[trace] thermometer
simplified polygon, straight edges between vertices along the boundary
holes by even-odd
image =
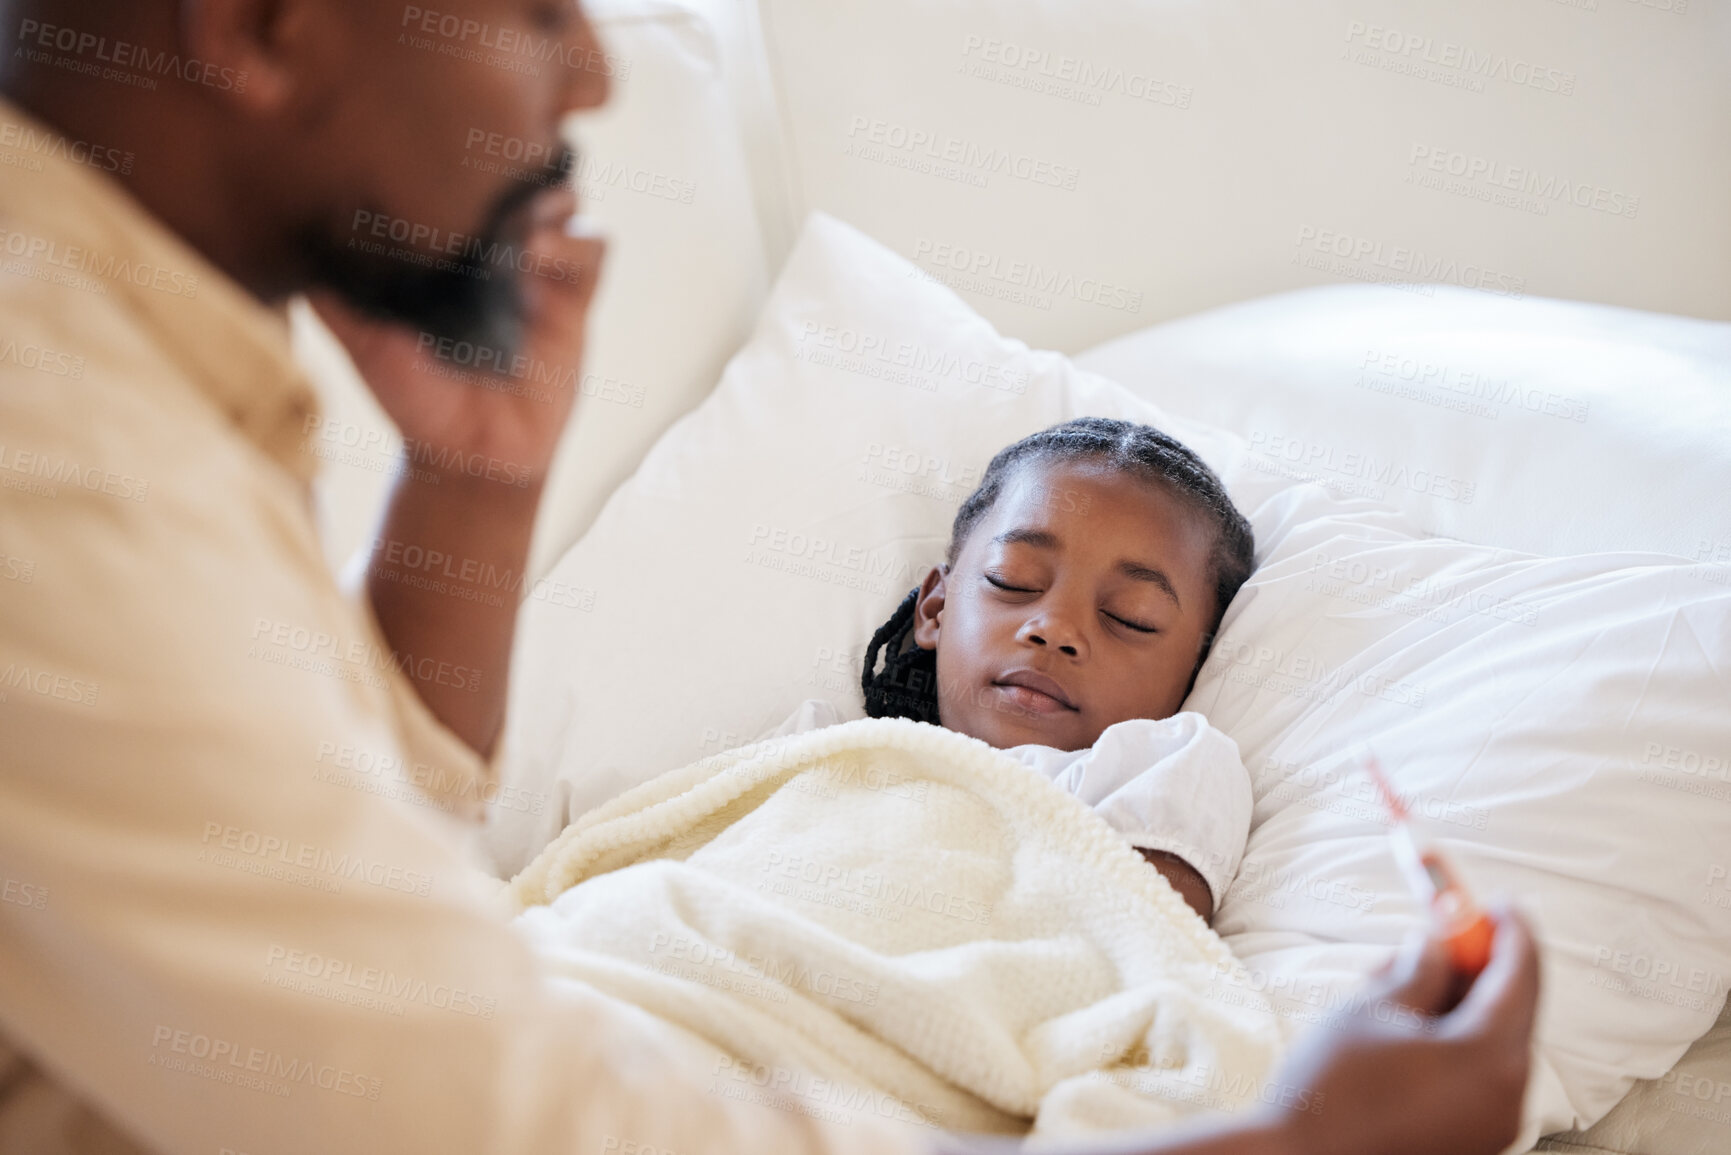
[[[1475,978],[1487,965],[1495,926],[1469,895],[1455,870],[1437,847],[1414,834],[1407,808],[1399,799],[1374,756],[1366,751],[1359,756],[1359,762],[1375,782],[1394,819],[1393,839],[1395,856],[1412,892],[1436,914],[1444,927],[1450,959],[1456,971]]]

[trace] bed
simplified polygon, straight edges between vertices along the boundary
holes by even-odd
[[[1547,1000],[1523,1148],[1653,1155],[1721,1150],[1731,1142],[1731,1030],[1720,1018],[1731,961],[1730,775],[1731,493],[1731,325],[1730,163],[1707,143],[1723,125],[1727,13],[1702,7],[1462,5],[1446,16],[1414,6],[1056,4],[686,4],[625,0],[595,5],[619,68],[616,103],[578,135],[590,150],[579,188],[616,236],[582,403],[537,542],[507,748],[513,805],[495,812],[490,843],[502,870],[516,870],[574,816],[665,769],[752,739],[809,696],[855,711],[860,644],[942,545],[949,515],[990,452],[1021,433],[1081,411],[1136,417],[1172,429],[1215,465],[1258,530],[1258,568],[1190,702],[1237,739],[1258,785],[1253,851],[1216,924],[1228,943],[1292,997],[1292,1025],[1383,957],[1410,917],[1361,785],[1340,771],[1345,746],[1365,739],[1396,755],[1425,814],[1477,884],[1528,900],[1548,939]],[[333,565],[364,541],[383,475],[363,466],[328,469],[321,481]],[[384,422],[304,314],[297,335],[336,420],[359,431]],[[802,625],[763,639],[740,636],[768,597]]]

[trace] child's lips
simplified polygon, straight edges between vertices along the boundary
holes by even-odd
[[[1014,671],[995,680],[993,684],[1006,700],[1029,712],[1051,714],[1074,712],[1078,709],[1060,684],[1051,678],[1033,671]]]
[[[998,688],[1003,697],[1024,712],[1046,714],[1068,713],[1073,711],[1052,696],[1028,687],[999,685]]]

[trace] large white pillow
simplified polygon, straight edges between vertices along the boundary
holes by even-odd
[[[1466,289],[1434,286],[1426,297],[1374,285],[1304,290],[1231,305],[1142,330],[1077,355],[1077,365],[1111,378],[1173,412],[1237,432],[1251,444],[1255,468],[1292,477],[1308,477],[1342,495],[1366,495],[1400,507],[1425,529],[1471,541],[1546,554],[1646,548],[1706,561],[1731,562],[1731,502],[1701,498],[1731,492],[1731,324],[1548,299],[1510,300]]]
[[[1661,1075],[1718,1017],[1731,968],[1731,893],[1725,873],[1731,830],[1731,614],[1731,572],[1658,554],[1609,553],[1547,558],[1424,535],[1400,513],[1367,500],[1339,500],[1312,483],[1281,492],[1254,512],[1260,567],[1234,605],[1187,704],[1237,740],[1258,797],[1249,847],[1214,921],[1259,987],[1265,973],[1285,983],[1277,1000],[1297,1024],[1352,987],[1417,916],[1389,850],[1389,821],[1371,781],[1353,769],[1352,754],[1367,743],[1390,771],[1421,827],[1449,851],[1477,892],[1516,895],[1538,916],[1546,944],[1542,1055],[1533,1096],[1546,1132],[1596,1121],[1640,1078]]]
[[[1714,1019],[1723,984],[1683,1005],[1619,986],[1658,959],[1686,983],[1730,970],[1731,912],[1704,897],[1731,835],[1731,810],[1701,805],[1704,758],[1731,752],[1731,728],[1718,708],[1731,697],[1731,574],[1671,557],[1626,555],[1545,559],[1425,536],[1398,511],[1256,469],[1243,439],[1163,412],[1112,383],[999,335],[947,289],[852,228],[815,216],[776,286],[755,333],[710,398],[672,429],[525,606],[506,763],[515,794],[540,806],[501,812],[490,838],[502,868],[516,870],[572,816],[661,771],[758,735],[812,695],[859,716],[858,669],[865,639],[944,548],[951,516],[994,451],[1023,434],[1083,412],[1151,421],[1184,439],[1218,470],[1258,530],[1259,575],[1233,605],[1217,649],[1189,702],[1237,739],[1258,784],[1257,828],[1217,923],[1250,969],[1222,981],[1272,984],[1294,1024],[1313,1017],[1387,953],[1414,916],[1363,785],[1339,777],[1341,752],[1369,741],[1480,890],[1511,889],[1535,908],[1547,936],[1547,997],[1529,1116],[1529,1134],[1592,1122],[1639,1076],[1661,1073]],[[1272,662],[1298,683],[1269,683]]]

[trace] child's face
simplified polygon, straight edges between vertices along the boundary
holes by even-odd
[[[1034,743],[1071,751],[1092,745],[1108,726],[1132,718],[1165,718],[1179,710],[1214,609],[1207,564],[1214,530],[1195,508],[1161,487],[1094,463],[1022,466],[1007,482],[996,503],[972,529],[952,567],[934,569],[926,576],[916,607],[915,642],[937,652],[939,712],[943,725],[1002,748]]]

